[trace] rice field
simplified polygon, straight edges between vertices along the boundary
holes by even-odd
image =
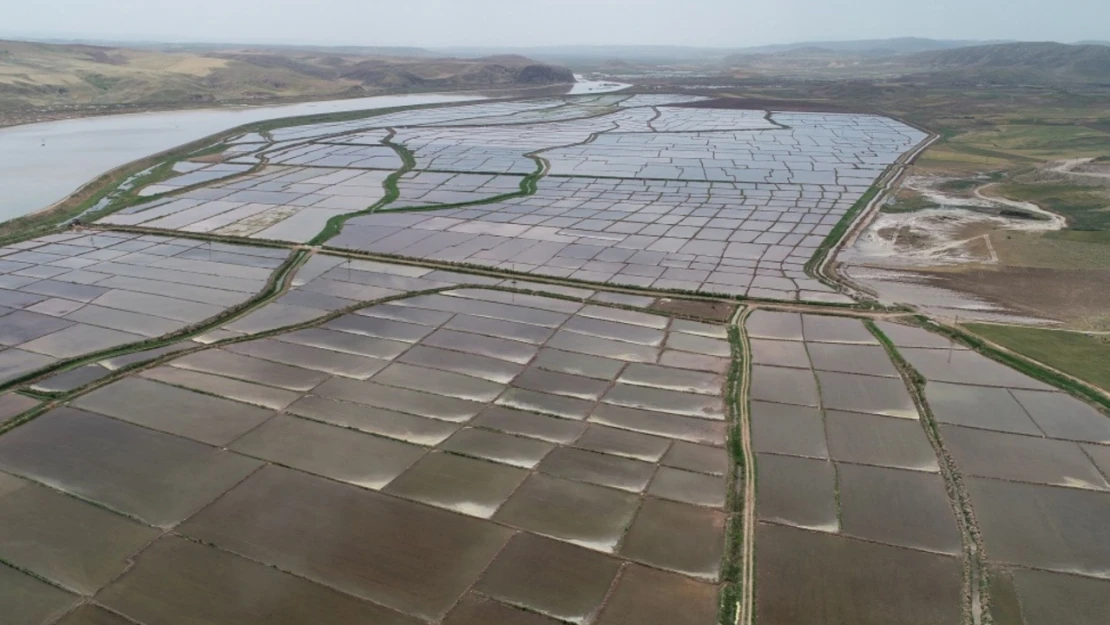
[[[606,95],[572,100],[493,101],[243,134],[218,160],[176,163],[171,176],[139,192],[146,199],[87,227],[0,247],[0,621],[21,625],[109,625],[367,623],[390,625],[627,625],[632,623],[889,625],[1102,623],[1110,573],[1105,521],[1110,515],[1110,419],[1098,408],[886,311],[828,305],[851,301],[803,270],[818,245],[882,172],[921,139],[920,132],[883,117],[684,108],[687,96]]]
[[[42,613],[70,612],[68,620],[123,617],[136,622],[271,622],[243,602],[261,601],[288,623],[321,618],[378,623],[462,622],[504,612],[504,619],[617,624],[642,617],[645,603],[676,595],[688,598],[681,617],[692,623],[715,620],[725,545],[730,458],[726,447],[725,372],[732,360],[725,326],[691,322],[591,301],[552,298],[470,287],[400,298],[354,310],[308,327],[176,354],[85,392],[0,437],[0,557],[28,589],[42,587]],[[669,365],[663,355],[688,356],[686,366]],[[27,522],[46,513],[51,523]]]
[[[756,310],[745,321],[751,353],[750,417],[757,470],[756,509],[756,623],[958,623],[974,609],[964,568],[973,539],[964,528],[974,521],[987,554],[976,560],[990,567],[992,615],[998,623],[1098,622],[1095,594],[1106,590],[1110,558],[1100,538],[1110,503],[1108,417],[1079,400],[924,330],[884,321],[874,324],[894,350],[924,378],[922,405],[912,400],[912,377],[904,378],[866,325],[851,318]],[[974,516],[970,522],[954,498],[963,488]]]
[[[926,138],[922,132],[886,117],[683,108],[697,97],[657,95],[491,102],[391,113],[356,121],[305,125],[247,134],[219,145],[218,162],[177,162],[171,176],[138,192],[148,198],[102,218],[99,224],[297,243],[314,242],[345,249],[613,285],[794,300],[852,301],[806,273],[805,266],[822,242],[887,167]]]

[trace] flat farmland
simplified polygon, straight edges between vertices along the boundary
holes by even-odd
[[[0,437],[0,554],[28,598],[39,587],[43,614],[60,614],[82,603],[67,619],[125,619],[138,622],[299,622],[319,618],[404,625],[497,617],[499,622],[623,623],[642,618],[649,603],[673,595],[687,598],[675,622],[708,623],[716,619],[730,510],[727,495],[732,465],[726,442],[725,386],[733,352],[726,327],[586,301],[459,287],[364,307],[305,328],[214,345],[118,376]],[[51,523],[26,523],[30,516],[50,511]],[[263,614],[248,608],[244,601],[266,606]]]
[[[761,624],[811,622],[855,624],[956,622],[962,612],[961,536],[932,445],[908,389],[884,348],[860,319],[757,310],[744,319],[752,359],[750,419],[757,466],[756,531],[756,606]],[[830,586],[827,571],[840,571]]]
[[[926,330],[907,311],[866,304],[810,270],[875,182],[927,137],[908,125],[875,115],[702,108],[696,95],[610,95],[504,100],[245,128],[194,154],[159,164],[93,214],[98,221],[0,247],[0,614],[21,625],[143,625],[335,622],[398,625],[844,624],[848,625],[1096,622],[1110,567],[1102,522],[1110,512],[1110,418],[1099,408],[989,356]]]
[[[924,377],[924,395],[937,428],[937,435],[960,477],[990,564],[992,613],[997,622],[1096,622],[1093,595],[1104,590],[1110,559],[1100,538],[1110,497],[1106,459],[1110,458],[1110,417],[1097,408],[986,357],[936,336],[931,341],[914,335],[923,332],[886,323],[880,327],[904,359]]]
[[[181,161],[170,174],[137,191],[141,199],[101,219],[100,224],[302,243],[324,243],[337,248],[581,281],[664,290],[690,291],[780,299],[847,302],[851,299],[811,276],[805,267],[825,240],[886,169],[925,138],[924,132],[879,116],[688,108],[690,96],[609,96],[488,103],[392,113],[357,121],[311,124],[242,135],[215,147],[217,160]]]

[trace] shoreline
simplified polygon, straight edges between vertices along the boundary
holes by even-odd
[[[124,115],[186,111],[259,108],[322,102],[360,99],[373,97],[434,94],[474,94],[489,97],[505,97],[524,96],[541,97],[545,95],[567,95],[566,90],[572,88],[575,83],[555,83],[546,85],[518,86],[477,86],[453,89],[415,90],[386,90],[356,94],[344,93],[243,100],[217,100],[200,102],[132,103],[74,105],[70,108],[62,107],[39,109],[34,108],[0,111],[0,129],[5,129],[71,120]]]
[[[46,206],[0,222],[0,240],[6,243],[24,238],[44,228],[55,227],[93,203],[144,166],[155,164],[173,156],[255,125],[316,115],[291,115],[229,127],[197,139],[146,155],[111,169],[85,182],[65,196]],[[458,89],[443,93],[439,91],[400,92],[380,95],[337,98],[322,96],[307,98],[272,100],[262,103],[256,102],[250,105],[241,103],[221,103],[192,106],[128,106],[126,113],[115,107],[111,112],[89,112],[52,120],[38,120],[21,124],[0,125],[1,130],[42,123],[148,113],[200,111],[238,110],[316,102],[330,102],[361,99],[368,97],[388,97],[412,95],[472,95],[487,99],[510,99],[535,97],[566,96],[576,82],[524,87],[465,89]],[[358,109],[317,114],[324,117],[359,113]],[[390,109],[386,108],[377,112],[384,113]]]

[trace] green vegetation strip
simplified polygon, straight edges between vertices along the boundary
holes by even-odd
[[[1069,376],[1052,370],[1026,357],[999,350],[977,335],[959,328],[942,325],[924,316],[914,317],[918,323],[933,331],[970,348],[981,354],[1029,376],[1051,385],[1101,407],[1103,411],[1110,412],[1110,398],[1098,390]]]
[[[187,328],[155,338],[64,360],[47,367],[0,384],[0,392],[4,391],[88,364],[106,359],[158,348],[203,334],[250,313],[280,296],[286,290],[297,270],[310,257],[306,252],[297,251],[272,273],[265,287],[259,294],[219,315]],[[0,432],[4,431],[4,427],[0,425]],[[47,396],[52,394],[40,393]]]
[[[688,314],[681,314],[627,305],[598,301],[535,289],[525,289],[477,284],[453,284],[448,286],[402,293],[381,298],[356,302],[339,310],[330,312],[308,321],[241,336],[236,336],[157,356],[117,369],[106,376],[70,390],[50,393],[19,389],[19,393],[46,402],[0,425],[0,434],[29,421],[48,410],[140,370],[144,370],[193,353],[238,343],[268,338],[302,329],[315,327],[367,307],[423,295],[430,295],[458,289],[479,289],[540,296],[584,303],[588,301],[593,305],[640,312],[673,318],[680,318],[719,325],[719,320]],[[111,354],[104,353],[82,357],[80,361],[66,365],[58,365],[45,373],[31,374],[40,379],[99,360],[126,354],[145,351],[181,342],[187,338],[203,333],[232,320],[224,317],[205,328],[174,339],[162,337],[159,344],[135,349],[130,346],[118,348]],[[260,305],[234,316],[238,318],[258,309]],[[289,274],[281,280],[286,285],[294,274]],[[280,295],[280,291],[270,298],[265,304]]]
[[[825,283],[835,287],[840,286],[831,281],[818,270],[825,261],[830,253],[845,235],[852,226],[862,210],[880,193],[882,183],[876,183],[853,205],[825,238],[805,266],[806,273],[815,277]]]
[[[1067,377],[990,347],[980,337],[1088,383],[1105,391],[1110,391],[1110,335],[1089,335],[1078,332],[989,324],[970,323],[964,325],[972,334],[954,330],[946,333],[993,358],[1036,378],[1096,403],[1110,411],[1110,400],[1106,396]]]
[[[872,320],[865,320],[864,324],[883,346],[904,379],[920,415],[921,423],[936,454],[947,492],[961,536],[963,559],[964,622],[977,625],[993,625],[993,619],[990,613],[990,589],[988,571],[984,558],[985,551],[969,496],[955,462],[944,445],[936,419],[926,399],[925,388],[927,381],[899,352],[894,344]]]
[[[316,237],[309,241],[309,245],[320,245],[339,234],[345,222],[353,218],[374,213],[379,209],[395,201],[400,195],[400,190],[398,184],[400,178],[414,169],[416,165],[415,155],[403,145],[392,141],[397,133],[391,128],[389,134],[381,143],[393,149],[403,161],[402,167],[388,176],[384,182],[385,193],[380,200],[365,210],[336,216],[329,219],[324,228]]]
[[[733,295],[708,291],[681,289],[671,289],[663,290],[621,283],[602,283],[570,278],[557,278],[515,270],[497,268],[465,262],[432,261],[395,254],[375,253],[324,245],[321,249],[327,253],[359,259],[414,266],[429,267],[451,271],[541,283],[547,283],[578,288],[597,289],[615,292],[702,301],[718,301],[730,303],[763,303],[771,305],[783,305],[783,300]],[[898,311],[902,310],[889,308],[874,302],[837,303],[806,301],[792,303],[848,312]]]
[[[156,199],[152,197],[137,198],[137,191],[144,186],[163,180],[168,177],[175,163],[215,147],[211,143],[223,137],[219,135],[205,138],[131,163],[111,171],[95,179],[64,200],[45,210],[22,216],[0,224],[0,245],[6,245],[51,233],[61,225],[87,212],[112,195],[111,204],[88,215],[90,219],[96,219],[136,203]]]
[[[151,178],[145,176],[130,188],[137,190],[160,179],[153,175],[153,169],[163,172],[181,159],[199,156],[224,144],[229,138],[250,133],[266,133],[275,129],[302,125],[351,121],[418,109],[432,109],[471,104],[474,102],[452,102],[435,104],[421,104],[388,108],[283,118],[252,123],[229,129],[129,163],[99,176],[62,201],[47,209],[0,223],[0,245],[6,245],[54,232],[59,226],[86,212],[107,197],[121,191],[120,187],[141,172],[152,169]],[[123,203],[113,201],[110,211],[97,211],[96,219],[125,207]],[[512,98],[504,101],[513,101],[526,98]],[[120,196],[127,195],[125,188]],[[149,201],[151,196],[142,200]]]
[[[727,511],[729,515],[726,528],[726,542],[720,577],[722,584],[720,595],[719,618],[720,625],[732,625],[736,623],[750,623],[754,594],[754,564],[751,560],[754,556],[754,497],[755,459],[750,452],[750,430],[748,416],[748,387],[750,380],[747,339],[742,327],[751,311],[740,309],[729,323],[728,334],[732,358],[725,389],[725,398],[730,419],[727,446],[732,464],[727,481]]]
[[[1004,182],[992,188],[1000,196],[1013,200],[1030,202],[1066,218],[1070,229],[1085,231],[1110,231],[1110,212],[1106,209],[1110,202],[1105,191],[1097,187],[1088,187],[1070,184],[1060,184]]]
[[[84,213],[79,213],[80,221],[90,223],[123,209],[177,195],[196,189],[205,188],[215,183],[234,177],[251,175],[262,170],[268,163],[264,158],[245,171],[229,174],[221,178],[206,181],[184,187],[174,188],[166,192],[145,196],[140,194],[141,190],[174,177],[178,173],[173,167],[181,162],[221,153],[229,147],[227,143],[219,142],[202,149],[176,157],[169,157],[140,175],[130,177],[123,181],[107,195],[109,202],[103,207]]]

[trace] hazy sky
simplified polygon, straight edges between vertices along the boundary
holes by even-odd
[[[731,0],[71,0],[0,0],[0,37],[76,37],[119,40],[437,46],[526,46],[576,44],[647,44],[733,47],[808,40],[858,39],[909,36],[962,39],[1081,40],[1110,38],[1110,0]]]

